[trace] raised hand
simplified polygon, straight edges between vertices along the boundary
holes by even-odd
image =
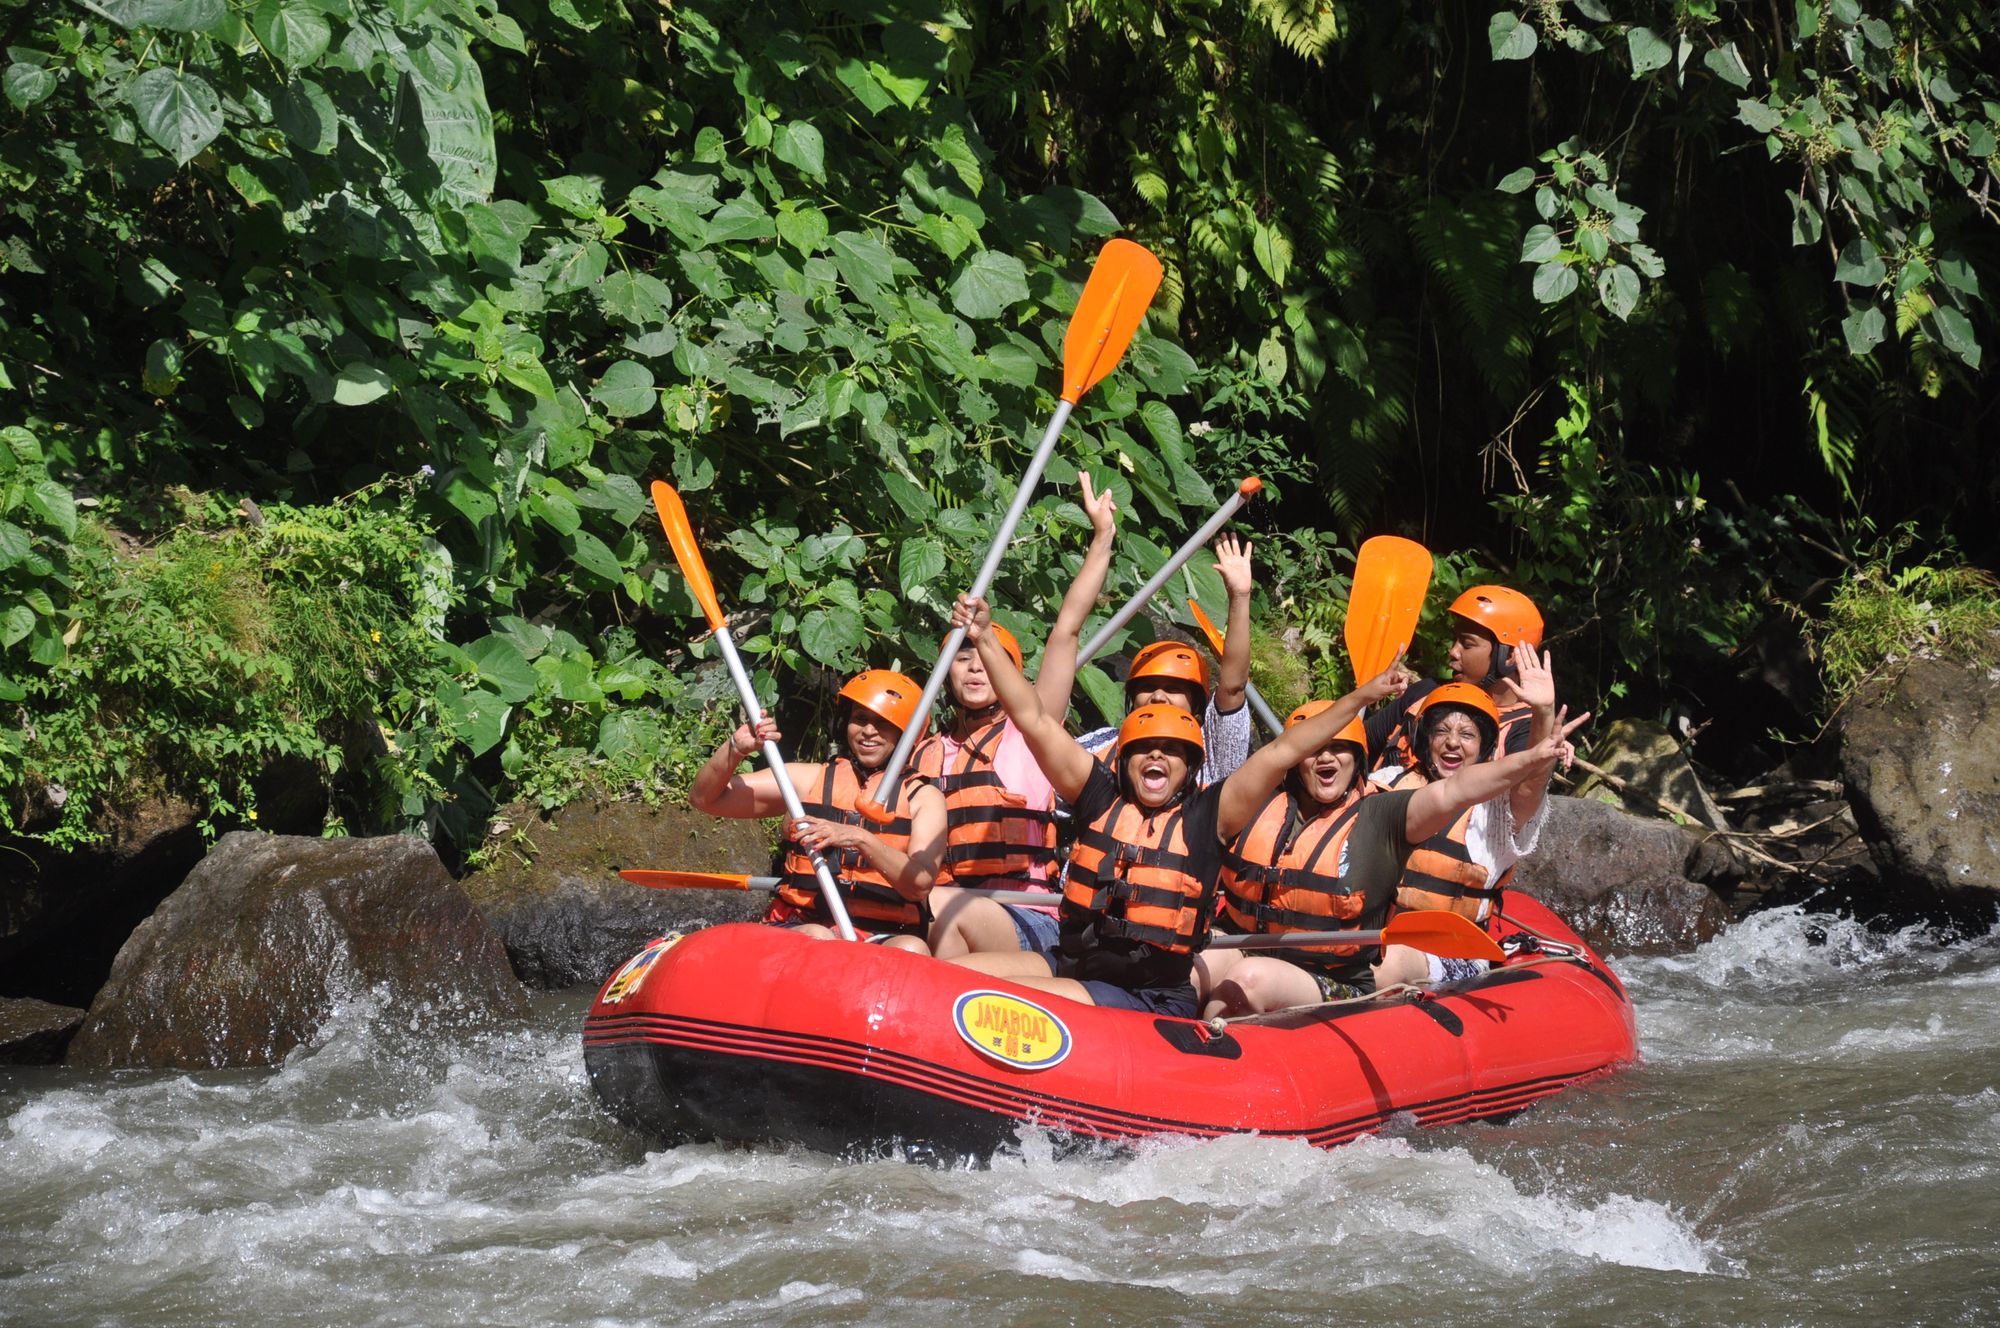
[[[1234,533],[1221,535],[1215,542],[1216,570],[1231,598],[1249,598],[1254,585],[1250,542],[1241,540]]]
[[[1556,690],[1552,670],[1553,654],[1540,652],[1532,645],[1522,642],[1514,647],[1512,658],[1517,677],[1513,679],[1501,679],[1501,686],[1509,690],[1517,701],[1545,712],[1553,709],[1556,702]]]
[[[1095,537],[1108,540],[1115,532],[1115,515],[1117,508],[1114,493],[1108,488],[1101,494],[1095,493],[1091,477],[1087,470],[1079,473],[1082,492],[1082,508],[1091,523]]]
[[[1550,764],[1561,763],[1566,769],[1575,758],[1575,747],[1569,740],[1569,735],[1591,718],[1591,712],[1585,712],[1573,720],[1568,720],[1566,705],[1556,712],[1555,731],[1545,740],[1529,750],[1535,757]]]
[[[951,618],[952,627],[966,629],[965,642],[968,646],[976,646],[990,624],[990,604],[983,598],[974,598],[961,594],[956,598]]]
[[[739,759],[754,755],[765,741],[779,742],[782,736],[773,717],[766,715],[758,720],[754,729],[748,724],[740,725],[730,737],[730,748]]]
[[[1414,675],[1406,666],[1404,656],[1400,653],[1395,661],[1379,674],[1360,685],[1356,690],[1367,705],[1372,705],[1382,700],[1399,695],[1415,681]]]

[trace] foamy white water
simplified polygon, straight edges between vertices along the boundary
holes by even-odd
[[[1775,909],[1688,956],[1620,964],[1638,999],[1645,1064],[1544,1104],[1512,1122],[1363,1140],[1337,1151],[1247,1137],[1061,1160],[1034,1134],[987,1170],[942,1171],[894,1162],[845,1164],[802,1152],[697,1146],[652,1153],[602,1115],[588,1092],[579,1043],[582,995],[542,998],[527,1028],[428,1039],[370,1001],[349,1002],[326,1038],[276,1072],[113,1076],[0,1070],[0,1323],[189,1325],[1047,1323],[1589,1322],[1706,1323],[1980,1322],[2000,1316],[2000,1278],[1987,1244],[2000,1223],[1999,939],[1942,945],[1920,928],[1881,936],[1849,922]]]

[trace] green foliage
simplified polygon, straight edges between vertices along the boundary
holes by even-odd
[[[448,675],[424,566],[426,537],[404,489],[398,501],[381,501],[378,490],[307,510],[275,504],[259,513],[259,524],[194,499],[195,515],[154,548],[136,547],[93,518],[82,521],[69,548],[69,589],[61,656],[19,683],[21,724],[8,727],[20,785],[0,807],[0,825],[31,831],[60,846],[92,841],[94,812],[106,805],[158,790],[182,796],[199,808],[205,832],[257,817],[253,782],[278,758],[304,760],[339,794],[342,818],[358,828],[392,828],[404,797],[420,812],[438,791],[434,773],[437,737],[420,712]]]
[[[1490,16],[1374,1],[1068,0],[643,6],[498,0],[14,0],[0,93],[0,732],[15,807],[60,785],[66,836],[147,750],[181,762],[215,818],[245,810],[245,771],[287,749],[337,774],[348,826],[410,826],[467,845],[498,798],[670,793],[735,704],[647,509],[645,481],[666,476],[683,491],[759,688],[797,733],[815,733],[835,679],[867,663],[922,669],[1052,408],[1063,321],[1101,240],[1129,232],[1164,258],[1168,281],[1123,366],[1083,401],[1001,568],[996,611],[1032,647],[1078,564],[1087,526],[1071,489],[1085,468],[1119,496],[1121,547],[1106,598],[1119,603],[1243,474],[1264,478],[1282,535],[1261,542],[1266,598],[1305,633],[1317,692],[1339,685],[1346,548],[1384,527],[1418,534],[1440,552],[1439,591],[1475,572],[1529,587],[1601,693],[1660,681],[1677,653],[1727,643],[1798,567],[1787,551],[1813,505],[1844,505],[1840,532],[1941,510],[1984,520],[1990,386],[1975,376],[1993,279],[1994,17],[1985,6],[1801,5],[1783,25],[1695,0],[1535,5]],[[26,734],[90,734],[79,689],[124,669],[106,704],[169,716],[216,688],[248,709],[183,714],[186,740],[149,730],[96,765]],[[366,598],[314,617],[281,601],[374,584],[432,651],[388,666],[347,648]],[[392,509],[402,523],[392,581],[305,566],[303,549],[360,539]],[[267,534],[156,515],[175,484],[262,504]],[[202,580],[193,540],[274,557]],[[117,586],[150,608],[118,642],[101,605]],[[155,541],[143,576],[110,550],[133,534]],[[373,756],[332,735],[343,722],[378,731]],[[1778,397],[1745,406],[1710,385],[1726,380]],[[1111,679],[1086,672],[1084,691],[1115,703]],[[168,605],[204,626],[173,639]]]
[[[2000,581],[1987,571],[1964,564],[1949,546],[1916,559],[1916,531],[1906,528],[1879,544],[1836,588],[1823,616],[1809,624],[1809,639],[1825,674],[1828,710],[1838,710],[1862,685],[1919,657],[1951,660],[1987,667],[2000,664]]]

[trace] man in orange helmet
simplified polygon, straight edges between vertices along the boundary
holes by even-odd
[[[1516,686],[1518,677],[1513,660],[1514,648],[1523,644],[1538,649],[1543,641],[1543,617],[1530,599],[1517,590],[1497,585],[1478,585],[1465,590],[1447,609],[1455,631],[1448,658],[1454,681],[1482,689],[1495,705],[1499,730],[1497,753],[1504,756],[1530,747],[1531,706],[1522,699]],[[1397,764],[1410,765],[1415,756],[1408,738],[1410,712],[1441,683],[1430,681],[1412,688],[1398,703],[1368,717],[1367,729],[1371,750],[1383,753]]]
[[[1128,713],[1145,705],[1168,704],[1200,718],[1206,744],[1197,782],[1208,785],[1229,777],[1249,755],[1253,720],[1246,702],[1249,677],[1250,599],[1254,584],[1250,543],[1225,534],[1215,542],[1216,569],[1228,593],[1228,614],[1224,652],[1211,695],[1207,662],[1191,645],[1171,640],[1153,642],[1134,655],[1125,680]],[[1118,736],[1119,728],[1106,726],[1080,736],[1077,743],[1096,758],[1107,761]]]

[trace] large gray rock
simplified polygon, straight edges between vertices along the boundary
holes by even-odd
[[[526,1013],[526,995],[509,970],[503,946],[426,842],[410,837],[334,840],[238,832],[224,836],[184,882],[128,939],[65,1057],[69,1066],[187,1068],[272,1065],[315,1037],[338,1001],[373,992],[392,1012],[435,1025]]]
[[[1885,874],[1938,889],[2000,889],[2000,671],[1918,659],[1892,682],[1865,691],[1848,705],[1842,720],[1841,769],[1851,807],[1876,862]]]
[[[101,838],[90,846],[64,851],[29,837],[0,838],[0,995],[41,998],[65,1004],[87,1005],[101,985],[125,937],[169,895],[203,856],[197,809],[178,798],[158,794],[114,803],[95,816],[91,827]],[[44,787],[28,807],[24,830],[44,833],[57,825],[59,809],[49,803],[57,791]]]
[[[85,1010],[32,999],[0,999],[0,1065],[42,1065],[60,1063],[64,1049],[86,1016]]]
[[[1601,736],[1592,738],[1589,753],[1592,763],[1623,787],[1615,787],[1594,774],[1578,787],[1577,796],[1590,796],[1606,802],[1623,802],[1643,816],[1659,815],[1662,804],[1677,809],[1690,820],[1716,830],[1729,828],[1727,820],[1700,780],[1680,743],[1664,726],[1648,721],[1628,718],[1612,722]]]
[[[1714,871],[1717,859],[1698,835],[1666,822],[1641,818],[1595,800],[1551,795],[1549,816],[1536,851],[1516,866],[1513,886],[1548,905],[1600,953],[1665,953],[1686,950],[1718,933],[1728,920],[1728,910],[1716,893],[1688,877]]]
[[[707,890],[659,890],[626,883],[616,876],[621,867],[762,874],[770,867],[775,823],[724,820],[683,809],[577,802],[544,819],[531,809],[511,806],[497,821],[505,827],[487,846],[492,865],[465,878],[464,887],[503,940],[518,977],[533,987],[552,989],[599,983],[655,935],[759,917],[769,903],[768,894]]]

